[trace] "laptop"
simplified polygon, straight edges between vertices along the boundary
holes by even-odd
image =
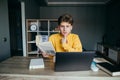
[[[55,68],[54,66],[55,71],[60,71],[58,72],[63,71],[85,71],[90,70],[90,67],[94,57],[95,53],[96,52],[58,52],[56,53],[55,64]]]

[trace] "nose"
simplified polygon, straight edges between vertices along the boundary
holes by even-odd
[[[63,29],[64,29],[64,32],[67,28],[65,25]]]

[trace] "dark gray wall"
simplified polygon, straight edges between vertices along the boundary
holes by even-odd
[[[104,6],[79,6],[75,7],[40,7],[40,18],[57,18],[61,15],[65,13],[69,13],[73,16],[74,20],[74,27],[72,32],[77,34],[79,35],[84,48],[88,50],[95,50],[96,48],[97,42],[101,42],[102,41],[102,37],[104,34],[105,29],[106,25],[106,7]]]
[[[40,15],[38,14],[40,14],[39,10],[40,6],[37,2],[36,0],[24,0],[25,4],[25,18],[28,19],[39,19]]]
[[[7,0],[0,0],[0,61],[1,61],[9,57],[10,57],[10,43],[9,32],[9,28],[8,15],[8,7]],[[4,38],[8,39],[7,40],[5,43]]]
[[[107,8],[107,12],[108,10],[107,15],[108,13],[107,20],[107,28],[106,32],[105,41],[106,43],[111,45],[114,46],[119,46],[120,48],[120,35],[119,37],[120,31],[120,1],[119,0],[115,2],[108,5]]]

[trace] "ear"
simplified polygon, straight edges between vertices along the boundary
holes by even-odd
[[[58,24],[58,28],[60,31],[60,26]]]

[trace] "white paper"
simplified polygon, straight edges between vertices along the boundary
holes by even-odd
[[[44,68],[44,62],[42,58],[37,58],[39,59],[31,59],[30,62],[29,69],[35,69],[40,68]]]
[[[43,52],[50,54],[55,55],[55,53],[56,53],[54,48],[51,42],[47,41],[49,42],[41,42],[37,45],[39,49]]]

